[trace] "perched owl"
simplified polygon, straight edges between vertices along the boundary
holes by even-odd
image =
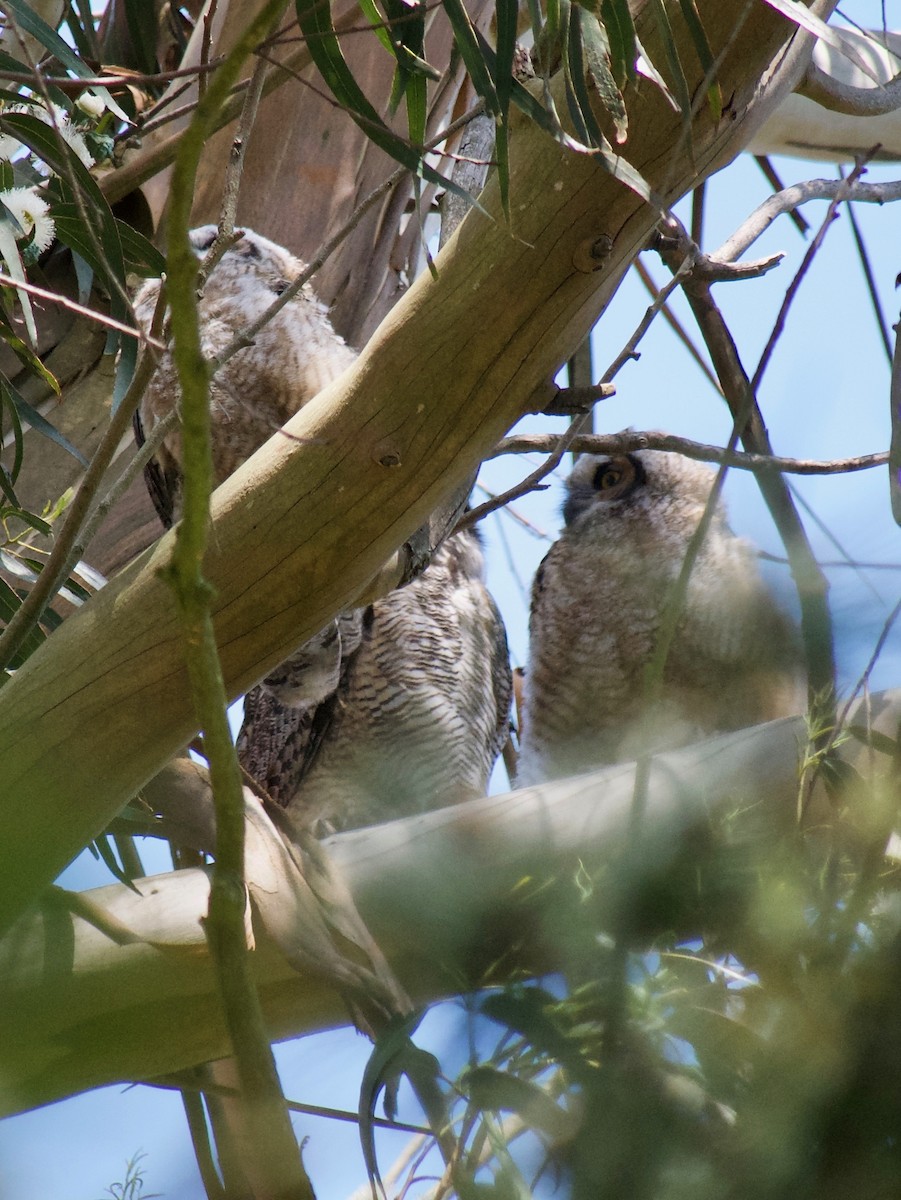
[[[473,530],[450,536],[418,578],[365,609],[341,617],[248,694],[238,748],[242,765],[286,811],[290,823],[323,832],[349,828],[425,811],[484,795],[491,769],[507,738],[511,680],[505,633],[501,618],[484,584],[482,550]]]
[[[518,785],[523,786],[635,757],[641,749],[672,748],[717,732],[747,727],[803,708],[796,634],[759,575],[754,547],[731,532],[720,503],[695,564],[665,669],[662,705],[651,715],[651,746],[644,745],[640,723],[644,672],[656,645],[664,607],[712,488],[713,471],[678,454],[642,451],[615,458],[587,455],[579,459],[566,484],[565,529],[542,562],[533,585]]]
[[[247,696],[239,749],[242,765],[263,789],[284,808],[294,829],[335,830],[420,811],[484,794],[491,768],[506,739],[511,685],[504,627],[483,580],[483,559],[477,535],[465,532],[449,537],[420,577],[370,607],[345,613],[297,650]],[[211,436],[215,476],[220,483],[280,427],[283,422],[351,363],[355,355],[332,329],[326,312],[307,287],[256,338],[253,346],[237,353],[214,376],[211,387]],[[304,266],[287,251],[248,229],[210,273],[200,303],[202,346],[206,357],[215,356],[300,273]],[[181,449],[179,433],[169,435],[145,475],[158,512],[167,527],[181,515]],[[154,374],[141,405],[136,430],[140,439],[178,402],[177,376],[168,353]],[[149,327],[159,292],[158,280],[144,284],[134,303],[139,321]],[[213,243],[215,226],[194,230],[190,236],[199,255]]]
[[[333,330],[326,311],[307,284],[256,336],[252,345],[235,353],[214,375],[210,388],[212,458],[216,483],[221,483],[306,403],[354,361],[355,354]],[[208,360],[221,353],[239,332],[255,321],[304,269],[304,264],[283,248],[248,229],[225,254],[206,280],[199,306],[202,351]],[[163,523],[169,528],[179,517],[181,506],[181,439],[178,430],[168,436],[144,474],[152,500]],[[171,354],[165,353],[146,391],[134,421],[139,445],[179,399],[177,376]],[[139,324],[149,330],[159,294],[160,280],[148,280],[136,294],[134,305]],[[210,224],[191,231],[190,238],[199,256],[209,249],[216,236],[216,227]]]

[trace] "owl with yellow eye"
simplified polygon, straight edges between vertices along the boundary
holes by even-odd
[[[796,631],[761,578],[754,546],[732,533],[720,502],[693,569],[665,669],[662,701],[643,721],[643,676],[658,639],[664,610],[711,491],[714,475],[707,467],[676,454],[645,450],[617,457],[581,456],[566,483],[563,532],[540,565],[532,589],[529,660],[525,678],[517,783],[521,787],[633,758],[641,751],[671,748],[720,732],[737,729],[803,710],[803,691]]]

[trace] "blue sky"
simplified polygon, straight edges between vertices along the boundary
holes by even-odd
[[[787,327],[763,382],[759,397],[777,453],[818,459],[885,450],[889,431],[889,365],[873,318],[847,216],[835,222],[789,315]],[[182,1200],[202,1199],[178,1096],[151,1088],[108,1088],[0,1123],[0,1200],[96,1200],[122,1175],[127,1158],[144,1150],[146,1190]],[[725,442],[730,429],[729,414],[686,352],[659,320],[641,346],[641,360],[627,365],[617,379],[618,395],[596,409],[596,429],[610,433],[625,427],[663,429],[708,442]],[[560,479],[548,490],[516,502],[514,508],[548,538],[537,538],[508,517],[490,518],[484,525],[491,586],[507,622],[514,662],[524,663],[527,641],[527,590],[536,567],[559,527]],[[860,560],[901,564],[901,533],[891,519],[885,468],[852,476],[802,479],[795,485],[831,534]],[[901,571],[836,568],[828,569],[837,634],[841,687],[847,692],[863,668],[898,594]],[[784,266],[759,280],[718,286],[715,294],[728,319],[746,367],[752,372],[806,245],[787,218],[780,218],[750,253],[788,252]],[[277,1052],[287,1094],[294,1099],[354,1109],[368,1045],[346,1029],[280,1046]],[[342,1200],[366,1179],[355,1127],[317,1118],[296,1117],[297,1136],[309,1138],[304,1156],[320,1200]],[[705,249],[716,247],[771,190],[753,160],[745,155],[709,184]],[[901,267],[901,205],[856,207],[890,325],[899,318],[895,279]],[[600,375],[630,335],[649,299],[632,271],[593,338],[596,376]],[[731,471],[726,492],[733,528],[772,553],[780,554],[779,540],[750,476]],[[433,1050],[454,1052],[461,1018],[447,1005],[424,1028]],[[875,687],[896,685],[901,677],[901,633],[893,634],[873,678]],[[481,476],[493,491],[501,490],[532,468],[513,458],[493,462]],[[83,856],[64,877],[68,886],[86,887],[110,881],[104,869]],[[774,160],[785,182],[836,174],[834,165]],[[786,606],[795,605],[787,568],[769,563],[764,568]],[[812,540],[821,559],[841,558],[825,533],[809,522]],[[150,845],[144,859],[150,872],[169,869],[165,850]],[[406,1143],[407,1134],[386,1137],[381,1158],[387,1165]],[[897,166],[871,167],[869,180],[898,177]],[[804,209],[815,229],[827,207],[819,202]],[[556,427],[547,419],[532,418],[521,427],[536,432]],[[667,277],[655,255],[645,256],[658,281]],[[692,319],[677,297],[675,306],[689,331]]]

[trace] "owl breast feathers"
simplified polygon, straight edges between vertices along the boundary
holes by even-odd
[[[302,830],[346,828],[421,811],[484,794],[491,768],[507,736],[511,681],[503,622],[483,581],[483,559],[478,537],[469,530],[448,538],[420,577],[369,607],[346,612],[302,646],[247,695],[238,748],[243,767],[287,813],[289,823]],[[353,362],[354,355],[332,328],[326,312],[307,285],[256,337],[253,345],[235,354],[213,376],[210,393],[212,452],[216,480],[220,483],[304,404]],[[209,359],[221,353],[237,333],[259,317],[304,267],[286,250],[247,229],[209,274],[199,305],[203,353]],[[180,516],[182,459],[178,430],[167,436],[145,476],[160,517],[167,526]],[[139,439],[178,404],[178,384],[171,356],[165,353],[142,402],[136,427]],[[159,293],[159,280],[141,288],[134,307],[142,326],[149,328]],[[190,234],[198,255],[210,247],[217,230],[209,225]]]
[[[670,748],[717,732],[738,729],[802,709],[799,656],[794,628],[778,607],[760,575],[753,546],[731,532],[722,505],[718,505],[694,567],[665,668],[663,700],[643,723],[643,676],[657,643],[664,609],[711,491],[713,472],[677,454],[643,451],[616,458],[582,455],[567,482],[563,532],[541,564],[533,586],[518,784],[522,786],[635,757],[640,750]]]

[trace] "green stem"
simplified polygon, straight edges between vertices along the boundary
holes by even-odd
[[[184,483],[184,511],[167,575],[174,589],[184,634],[185,657],[195,710],[204,734],[204,749],[209,761],[217,824],[216,859],[205,927],[241,1085],[243,1115],[249,1135],[247,1172],[260,1196],[312,1200],[314,1192],[304,1170],[275,1067],[268,1034],[251,971],[245,925],[247,895],[244,877],[244,806],[241,782],[226,715],[227,701],[210,612],[212,590],[202,574],[209,526],[209,499],[213,483],[209,421],[209,373],[201,348],[196,292],[199,265],[188,236],[199,158],[245,61],[284,10],[286,0],[269,0],[243,33],[205,91],[176,156],[170,194],[169,297],[173,334],[173,357],[181,388]]]

